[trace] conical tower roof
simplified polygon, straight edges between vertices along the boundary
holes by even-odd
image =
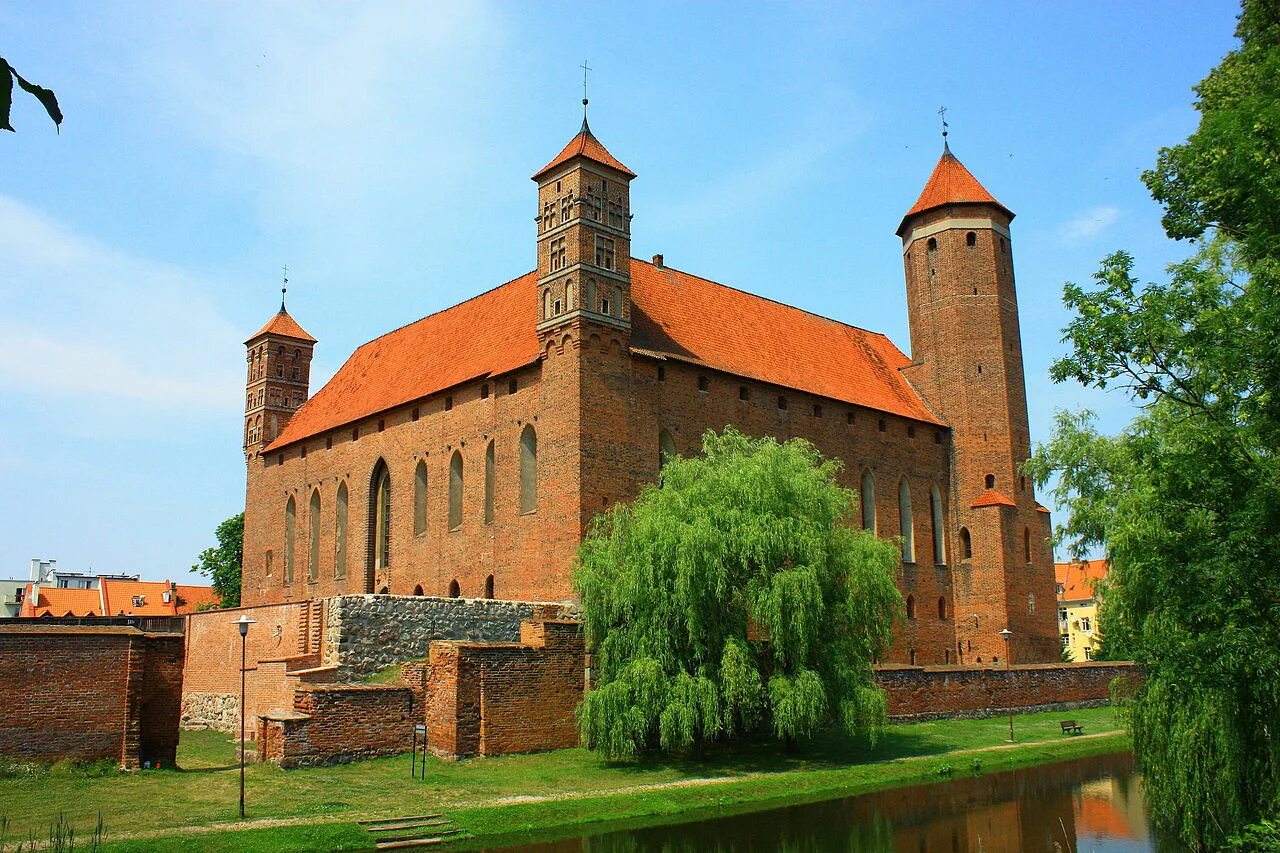
[[[282,304],[281,309],[257,332],[246,341],[247,343],[265,335],[273,335],[286,337],[311,343],[316,343],[316,339],[308,333],[291,317]]]
[[[902,234],[909,219],[917,215],[942,206],[954,204],[987,204],[997,206],[1012,219],[1014,214],[991,195],[973,175],[951,152],[944,140],[944,150],[916,202],[904,216],[897,233]]]
[[[582,157],[615,170],[631,178],[636,177],[635,173],[614,157],[592,133],[584,116],[581,130],[562,150],[554,159],[536,173],[532,178],[535,182],[548,172],[577,157]]]

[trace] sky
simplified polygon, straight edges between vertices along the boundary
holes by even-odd
[[[0,577],[25,577],[31,557],[54,558],[67,570],[120,571],[183,580],[219,522],[244,508],[243,342],[277,310],[282,266],[289,265],[289,312],[319,340],[311,378],[314,393],[359,344],[534,268],[536,190],[529,178],[578,131],[584,59],[590,64],[591,129],[632,171],[633,255],[665,254],[666,264],[887,335],[909,351],[900,243],[893,232],[941,153],[938,107],[946,105],[952,151],[1016,217],[1012,231],[1033,442],[1047,439],[1055,410],[1089,408],[1114,432],[1134,414],[1126,398],[1048,381],[1049,364],[1064,353],[1062,283],[1087,282],[1106,253],[1128,249],[1142,278],[1155,279],[1189,247],[1168,241],[1139,174],[1196,128],[1192,88],[1234,45],[1235,4],[1202,0],[1153,3],[471,3],[53,2],[0,4],[0,53],[26,78],[56,91],[66,117],[59,135],[34,99],[15,92],[14,134],[0,133]]]

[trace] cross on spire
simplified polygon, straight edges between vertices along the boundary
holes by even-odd
[[[941,133],[944,143],[944,151],[949,151],[949,147],[947,141],[949,125],[945,118],[947,110],[946,106],[941,106],[937,112],[941,120]]]
[[[583,63],[580,67],[583,71],[583,97],[582,101],[583,111],[583,129],[587,130],[587,109],[589,101],[588,98],[588,74],[591,69],[585,58]]]
[[[287,292],[287,288],[288,280],[287,275],[288,269],[287,265],[282,266],[283,278],[281,291],[282,295],[282,299],[280,311],[282,312],[286,312],[285,303],[285,296]]]

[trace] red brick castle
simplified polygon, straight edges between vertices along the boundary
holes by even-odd
[[[316,341],[283,309],[247,341],[248,373],[244,443],[248,469],[244,549],[243,603],[260,604],[359,592],[558,601],[571,597],[571,559],[591,517],[612,503],[631,499],[657,476],[666,453],[695,454],[702,431],[733,425],[750,434],[808,438],[826,455],[843,459],[845,485],[861,494],[863,526],[903,541],[902,589],[908,617],[897,633],[891,661],[924,664],[992,663],[1006,655],[1001,628],[1012,630],[1010,658],[1019,663],[1059,659],[1049,519],[1020,470],[1030,446],[1009,224],[1013,217],[946,148],[922,192],[900,224],[911,328],[911,359],[884,336],[803,311],[630,255],[630,183],[637,176],[606,150],[583,121],[582,130],[537,174],[537,269],[465,302],[397,329],[358,348],[328,384],[309,399],[309,365]]]

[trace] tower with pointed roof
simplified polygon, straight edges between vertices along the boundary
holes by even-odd
[[[1047,512],[1035,500],[1030,480],[1020,469],[1031,453],[1010,228],[1014,214],[994,197],[952,153],[944,139],[944,150],[921,194],[899,225],[906,276],[912,362],[905,373],[934,412],[951,426],[950,504],[954,539],[950,551],[955,603],[955,624],[958,659],[965,663],[989,662],[1006,654],[1000,631],[1006,627],[1013,632],[1010,644],[1013,661],[1054,660],[1058,641],[1053,620],[1045,618],[1044,608],[1054,608],[1054,578]]]
[[[246,341],[246,400],[243,447],[247,459],[251,459],[278,436],[293,415],[309,397],[309,370],[316,340],[300,326],[288,312],[282,299],[279,311],[262,327]]]

